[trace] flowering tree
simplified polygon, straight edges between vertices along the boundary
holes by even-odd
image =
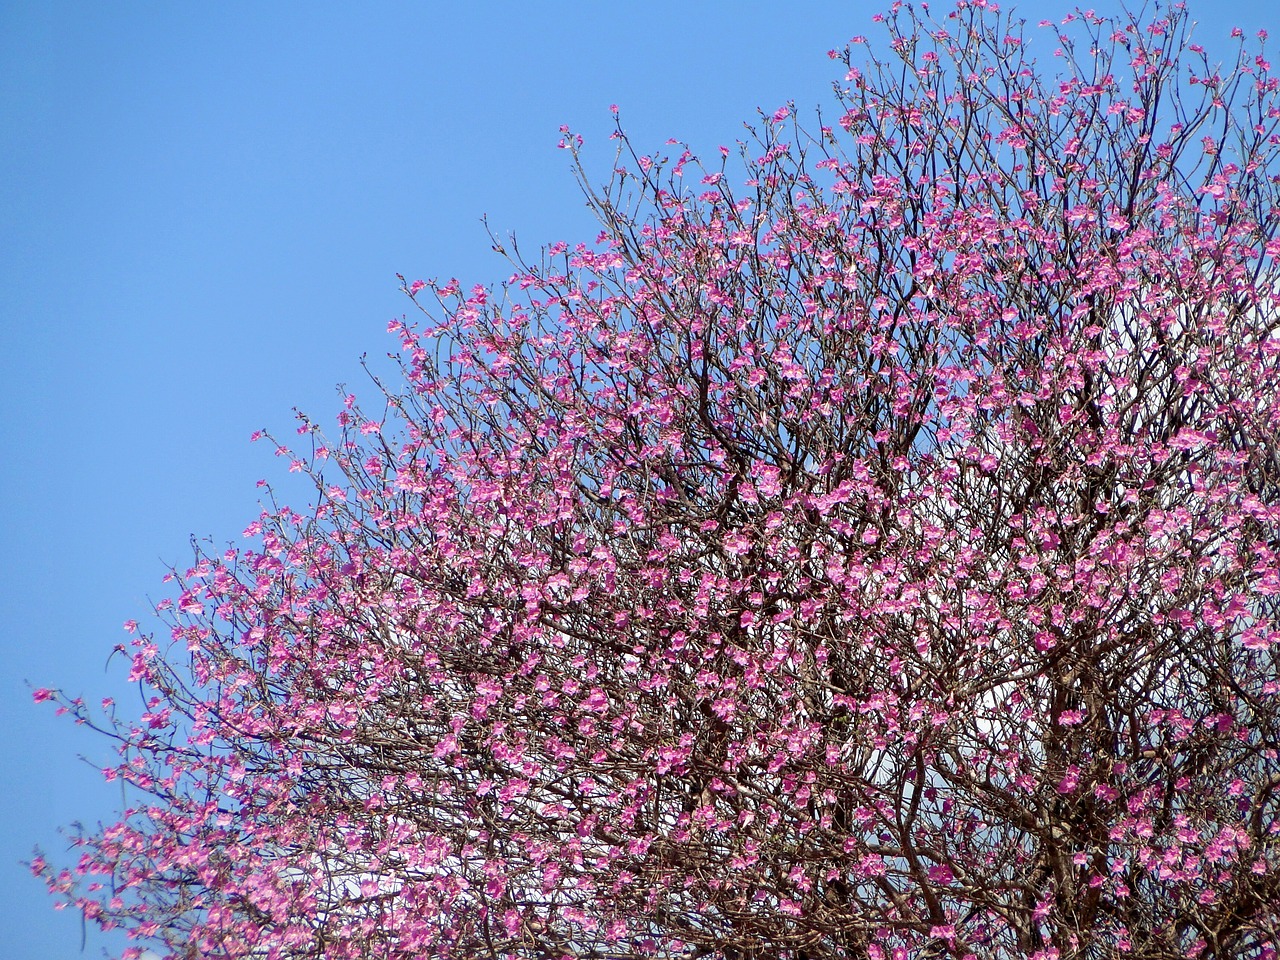
[[[765,117],[741,150],[746,186],[676,143],[665,156],[639,156],[619,130],[621,165],[603,187],[583,187],[604,228],[595,245],[554,245],[497,291],[415,281],[404,288],[425,319],[396,323],[402,380],[383,382],[376,413],[348,398],[333,441],[304,419],[305,454],[278,449],[316,479],[317,504],[304,513],[273,507],[249,528],[253,548],[199,556],[162,607],[172,639],[136,638],[131,672],[150,698],[139,723],[97,721],[80,701],[38,691],[120,741],[119,776],[145,797],[116,824],[78,836],[79,865],[35,869],[91,918],[193,958],[515,957],[918,958],[1276,957],[1280,923],[1280,321],[1277,300],[1280,86],[1260,52],[1217,68],[1191,39],[1180,7],[1149,23],[1080,16],[1047,28],[1059,72],[1051,78],[1029,56],[1023,26],[982,2],[964,2],[938,23],[894,7],[884,59],[845,50],[837,122],[807,134],[784,109]]]

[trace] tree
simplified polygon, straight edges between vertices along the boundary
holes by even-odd
[[[1217,68],[1194,43],[1181,5],[1148,22],[1080,15],[1050,29],[1059,68],[1051,78],[1030,56],[1023,24],[977,0],[936,21],[896,4],[885,58],[846,48],[837,122],[809,135],[785,108],[762,118],[740,150],[746,186],[734,191],[727,150],[707,166],[682,145],[641,157],[618,128],[621,165],[602,187],[576,167],[603,229],[595,245],[553,245],[496,291],[416,281],[404,288],[425,319],[390,324],[404,349],[371,414],[348,396],[336,440],[303,418],[304,455],[278,448],[316,479],[314,508],[269,507],[251,527],[252,549],[200,552],[162,608],[172,639],[136,638],[131,671],[150,699],[139,723],[98,721],[78,699],[37,691],[120,742],[119,776],[146,798],[113,825],[79,835],[75,869],[35,865],[54,889],[104,926],[119,925],[184,957],[1107,958],[1276,958],[1280,927],[1280,541],[1279,85],[1259,48]]]

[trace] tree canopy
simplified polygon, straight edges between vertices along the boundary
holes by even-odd
[[[857,38],[841,53],[836,114],[805,125],[790,106],[762,115],[738,148],[706,156],[677,142],[645,155],[618,128],[618,167],[602,184],[576,166],[602,232],[593,244],[556,244],[527,261],[508,240],[514,275],[498,288],[406,281],[415,316],[393,322],[398,372],[375,379],[374,404],[347,397],[334,438],[308,418],[280,453],[316,481],[310,508],[266,507],[243,548],[201,551],[160,610],[169,631],[134,638],[131,674],[149,698],[144,717],[114,721],[55,691],[36,692],[119,741],[119,776],[142,798],[115,823],[78,834],[78,865],[34,864],[53,889],[95,919],[180,958],[926,958],[1276,958],[1280,927],[1280,317],[1277,311],[1279,88],[1261,46],[1243,40],[1223,67],[1193,42],[1183,7],[1116,22],[1085,13],[1036,28],[977,0],[935,18],[899,4],[878,20],[889,36],[882,48]]]

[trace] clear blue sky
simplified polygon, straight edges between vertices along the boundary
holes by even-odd
[[[257,512],[257,478],[282,479],[284,465],[247,439],[260,426],[288,434],[295,404],[328,422],[339,406],[333,386],[345,381],[368,395],[358,361],[395,348],[384,327],[405,308],[394,274],[493,283],[508,274],[478,223],[482,214],[529,250],[555,240],[591,240],[596,232],[556,143],[562,122],[587,136],[588,164],[603,175],[611,165],[609,104],[620,104],[625,128],[642,147],[678,136],[706,154],[734,140],[754,111],[794,100],[802,111],[827,102],[836,71],[824,52],[871,28],[870,15],[888,2],[716,2],[331,3],[108,3],[13,0],[0,6],[0,373],[4,399],[0,491],[0,952],[10,960],[67,960],[82,955],[79,916],[52,911],[52,901],[18,864],[39,843],[56,861],[65,848],[56,828],[72,821],[110,819],[121,798],[77,754],[104,766],[111,756],[106,744],[32,704],[27,681],[97,699],[129,696],[120,662],[104,667],[128,617],[145,622],[166,564],[186,560],[190,535],[231,542]],[[1221,45],[1231,24],[1280,31],[1270,0],[1192,0],[1206,47]],[[1029,21],[1064,15],[1069,5],[1038,0],[1017,5]],[[88,930],[87,957],[119,944]]]

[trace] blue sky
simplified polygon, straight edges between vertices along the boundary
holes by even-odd
[[[79,916],[55,912],[45,891],[18,864],[39,843],[55,861],[65,848],[58,826],[110,818],[121,797],[92,769],[111,760],[107,744],[31,703],[28,683],[129,702],[122,661],[106,664],[126,618],[144,622],[167,564],[186,560],[192,535],[227,544],[256,515],[260,476],[285,483],[284,465],[247,437],[262,426],[288,434],[294,405],[330,423],[340,381],[369,394],[358,359],[395,349],[385,324],[406,309],[394,274],[494,283],[510,271],[490,247],[479,217],[531,250],[554,240],[591,240],[596,232],[557,143],[562,122],[586,135],[588,166],[603,177],[612,163],[610,103],[637,144],[655,147],[674,135],[707,154],[739,137],[743,120],[793,99],[802,113],[827,102],[836,71],[824,52],[870,29],[876,2],[752,2],[538,3],[87,3],[15,0],[0,7],[0,380],[7,398],[0,463],[0,771],[0,950],[11,960],[68,960],[120,944],[89,931],[83,955]],[[1205,46],[1222,49],[1229,26],[1280,28],[1267,0],[1192,4]],[[1031,21],[1064,15],[1068,4],[1033,0],[1017,7]]]

